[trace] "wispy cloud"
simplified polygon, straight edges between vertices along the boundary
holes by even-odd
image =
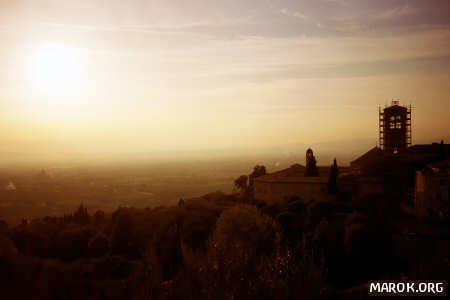
[[[420,13],[420,9],[418,7],[414,7],[409,4],[405,4],[405,5],[400,6],[388,9],[389,10],[384,11],[374,18],[377,18],[383,20],[388,20],[392,19],[399,18],[414,16],[418,15]]]
[[[307,18],[308,17],[304,14],[300,12],[296,11],[291,11],[286,8],[282,8],[280,11],[281,14],[291,17],[296,18],[303,20],[306,20]]]
[[[181,32],[214,36],[221,38],[239,38],[243,36],[279,37],[312,36],[336,36],[344,34],[362,34],[387,31],[405,27],[411,30],[428,25],[450,26],[450,0],[430,0],[426,1],[414,0],[379,1],[359,0],[331,0],[305,1],[283,0],[267,4],[254,0],[236,2],[222,0],[212,1],[198,0],[175,3],[161,0],[147,1],[140,0],[120,1],[67,1],[63,3],[47,0],[30,0],[26,3],[10,5],[10,1],[0,1],[0,24],[11,23],[11,29],[19,22],[35,22],[51,24],[53,26],[63,26],[70,31],[94,31],[154,33],[162,32],[168,34]]]

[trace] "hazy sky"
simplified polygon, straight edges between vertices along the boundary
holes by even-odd
[[[394,98],[413,106],[413,142],[450,135],[450,3],[446,0],[213,0],[118,0],[88,1],[26,0],[20,1],[0,0],[0,152],[84,153],[99,152],[123,153],[154,151],[234,149],[243,150],[301,143],[309,144],[345,140],[377,140],[377,109]]]

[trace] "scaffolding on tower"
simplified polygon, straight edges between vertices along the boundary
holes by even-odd
[[[405,149],[412,145],[411,116],[412,109],[410,104],[409,107],[400,105],[398,101],[392,101],[391,106],[379,107],[379,145],[382,150],[389,152],[396,153]]]

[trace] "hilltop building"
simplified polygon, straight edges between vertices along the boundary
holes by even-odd
[[[316,160],[312,150],[308,149],[306,153],[306,167],[296,163],[289,168],[255,178],[254,183],[254,198],[270,204],[281,203],[295,198],[306,203],[313,201],[336,201],[351,204],[359,209],[367,210],[367,212],[382,215],[401,213],[415,214],[419,218],[435,217],[444,218],[449,218],[450,170],[448,156],[450,152],[450,145],[443,142],[411,146],[411,107],[402,106],[395,100],[391,106],[379,110],[379,131],[380,145],[371,149],[350,163],[350,167],[341,167],[330,176],[331,167],[316,166]],[[333,191],[329,189],[334,186]]]
[[[425,144],[414,145],[397,153],[387,152],[378,147],[373,148],[361,156],[350,163],[351,170],[356,174],[368,174],[381,176],[382,175],[391,174],[404,175],[405,171],[410,172],[410,175],[415,176],[415,170],[424,168],[428,164],[446,159],[446,153],[450,153],[450,145],[443,142],[439,143]]]
[[[351,201],[355,203],[369,202],[369,198],[380,199],[386,199],[411,206],[422,216],[427,216],[424,212],[430,204],[425,204],[425,202],[434,202],[429,196],[438,192],[433,185],[422,183],[432,177],[441,176],[443,173],[431,172],[431,166],[444,160],[443,153],[450,153],[450,145],[442,142],[424,145],[415,145],[397,153],[386,152],[377,146],[350,163],[350,175],[340,179],[341,190],[345,190],[349,194],[351,194]]]
[[[328,184],[331,167],[316,166],[316,160],[312,150],[308,149],[306,153],[306,166],[295,164],[288,168],[272,173],[261,176],[254,179],[254,195],[255,199],[271,204],[281,203],[293,198],[297,198],[306,203],[313,201],[327,201],[334,197],[328,191]]]
[[[350,175],[340,178],[340,191],[345,191],[353,203],[366,203],[370,201],[380,202],[381,200],[388,201],[392,204],[406,205],[412,208],[418,217],[436,216],[447,209],[441,208],[446,205],[448,211],[448,189],[448,170],[444,168],[436,169],[436,164],[445,164],[447,153],[450,153],[450,144],[438,143],[415,145],[411,146],[411,109],[401,105],[395,100],[392,105],[381,110],[379,114],[379,130],[380,146],[372,149],[350,163]]]

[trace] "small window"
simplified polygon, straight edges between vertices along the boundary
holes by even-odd
[[[401,120],[401,116],[396,116],[396,120],[400,121]]]
[[[395,123],[394,122],[390,122],[389,126],[390,124],[389,128],[390,126],[390,129],[394,129],[395,127]]]
[[[391,121],[395,121],[395,117],[393,116],[391,116],[390,119]]]
[[[399,129],[403,128],[402,127],[402,124],[399,122],[396,123],[396,128]]]

